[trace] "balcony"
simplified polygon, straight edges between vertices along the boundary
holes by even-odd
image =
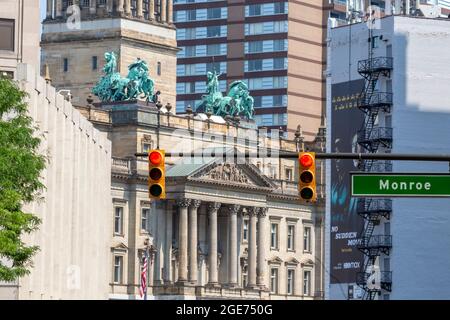
[[[372,289],[368,289],[367,284],[371,275],[373,275],[371,273],[363,272],[361,272],[357,273],[357,279],[356,281],[357,285],[363,288],[367,291],[381,291],[381,289],[383,289],[390,292],[391,291],[392,281],[392,272],[390,271],[382,271],[384,272],[380,272],[380,276],[379,279],[376,279],[378,277],[374,277],[374,288]],[[376,284],[377,280],[379,281],[379,286],[377,289]]]
[[[357,210],[358,214],[366,218],[371,217],[378,217],[383,216],[389,220],[390,215],[392,211],[392,200],[386,199],[378,199],[362,198],[358,200],[357,206]]]
[[[385,112],[389,112],[392,106],[393,102],[393,94],[386,92],[376,92],[371,94],[363,94],[358,100],[358,107],[363,110],[378,109],[383,109]]]
[[[366,75],[372,73],[389,73],[393,68],[393,58],[391,57],[377,57],[370,59],[362,60],[358,62],[358,73],[362,75]]]
[[[375,127],[370,130],[366,129],[360,130],[358,133],[358,144],[362,145],[363,147],[371,152],[375,152],[378,148],[379,144],[381,144],[390,149],[392,143],[393,129],[388,127]]]
[[[391,161],[373,161],[367,169],[367,171],[372,172],[392,172],[392,168],[393,166]]]
[[[366,237],[362,237],[361,242],[358,246],[358,248],[363,249],[390,249],[392,246],[392,236],[390,235],[371,235],[373,236]]]

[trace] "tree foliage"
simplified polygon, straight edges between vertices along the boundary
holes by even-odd
[[[22,236],[37,229],[40,219],[32,214],[22,211],[23,204],[37,199],[39,193],[44,187],[40,180],[40,175],[45,166],[46,161],[45,157],[39,154],[39,147],[41,140],[37,133],[37,129],[27,111],[27,105],[25,101],[27,94],[19,89],[16,83],[4,77],[0,77],[0,281],[12,281],[29,273],[32,266],[32,258],[39,248],[35,246],[29,246],[22,241]]]

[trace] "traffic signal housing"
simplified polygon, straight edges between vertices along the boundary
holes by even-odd
[[[148,154],[149,166],[149,176],[148,178],[149,196],[152,199],[166,199],[165,180],[165,150],[150,150]]]
[[[299,194],[301,199],[308,202],[314,202],[317,200],[316,181],[316,168],[315,161],[316,161],[314,152],[300,152],[299,155]]]

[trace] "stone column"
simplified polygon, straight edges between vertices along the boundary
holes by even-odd
[[[257,286],[265,290],[266,284],[265,274],[266,270],[266,259],[265,255],[266,253],[266,249],[265,245],[267,236],[266,233],[267,228],[266,224],[267,218],[266,220],[267,208],[259,208],[258,230],[257,259],[257,265],[256,269],[257,273]]]
[[[143,0],[137,0],[137,8],[136,6],[137,14],[137,18],[142,18],[143,16]]]
[[[125,13],[127,16],[131,16],[131,0],[125,0]]]
[[[249,230],[248,253],[248,288],[256,288],[256,272],[257,244],[256,237],[257,217],[258,209],[254,207],[249,207],[248,212],[250,217],[249,226]]]
[[[149,274],[148,284],[149,286],[153,286],[154,284],[154,269],[155,255],[156,251],[154,247],[152,245],[149,251],[149,260],[148,264]]]
[[[172,24],[173,22],[173,0],[167,0],[168,2],[168,19],[167,19],[169,24]]]
[[[117,3],[117,7],[116,9],[120,16],[121,15],[124,13],[124,0],[116,0],[118,1]]]
[[[172,251],[172,240],[173,232],[172,228],[173,220],[173,203],[167,203],[166,216],[166,224],[165,228],[166,234],[165,244],[164,267],[164,271],[163,278],[164,284],[172,283],[171,274]]]
[[[198,209],[201,203],[201,200],[191,200],[189,211],[189,280],[192,284],[196,284],[198,277],[197,278],[198,270],[198,244],[197,217]]]
[[[46,13],[46,18],[48,19],[52,19],[53,15],[53,0],[47,0]]]
[[[106,7],[107,8],[107,12],[111,14],[112,12],[113,14],[113,9],[114,5],[113,4],[114,0],[107,0]]]
[[[240,209],[240,205],[233,205],[229,207],[230,220],[229,239],[230,250],[229,251],[229,275],[228,284],[232,287],[237,286],[237,271],[238,263],[237,258],[238,254],[237,249],[237,215]]]
[[[149,0],[149,20],[154,20],[155,16],[155,9],[154,0]]]
[[[97,2],[97,0],[90,0],[90,8],[89,10],[90,14],[96,14]]]
[[[62,0],[56,0],[56,12],[55,14],[57,18],[61,18],[62,16]]]
[[[178,282],[183,283],[187,281],[187,275],[188,271],[187,268],[188,252],[187,254],[188,248],[188,208],[190,203],[190,199],[181,199],[178,201],[179,211],[179,232],[178,249],[179,259],[178,278]]]
[[[167,20],[166,13],[167,15],[167,11],[166,8],[167,4],[166,0],[161,0],[161,5],[160,12],[161,22],[165,22]]]
[[[209,273],[209,277],[208,285],[218,285],[218,265],[217,267],[218,257],[217,250],[218,246],[217,242],[218,238],[217,214],[221,204],[216,202],[208,204],[209,224],[209,251],[208,255]]]

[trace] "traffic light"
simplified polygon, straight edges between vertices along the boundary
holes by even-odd
[[[301,152],[299,155],[299,193],[301,199],[310,202],[315,202],[317,198],[316,188],[315,165],[315,152]]]
[[[155,199],[166,199],[165,184],[165,150],[151,150],[148,155],[149,159],[149,177],[148,181],[149,193],[150,198]]]

